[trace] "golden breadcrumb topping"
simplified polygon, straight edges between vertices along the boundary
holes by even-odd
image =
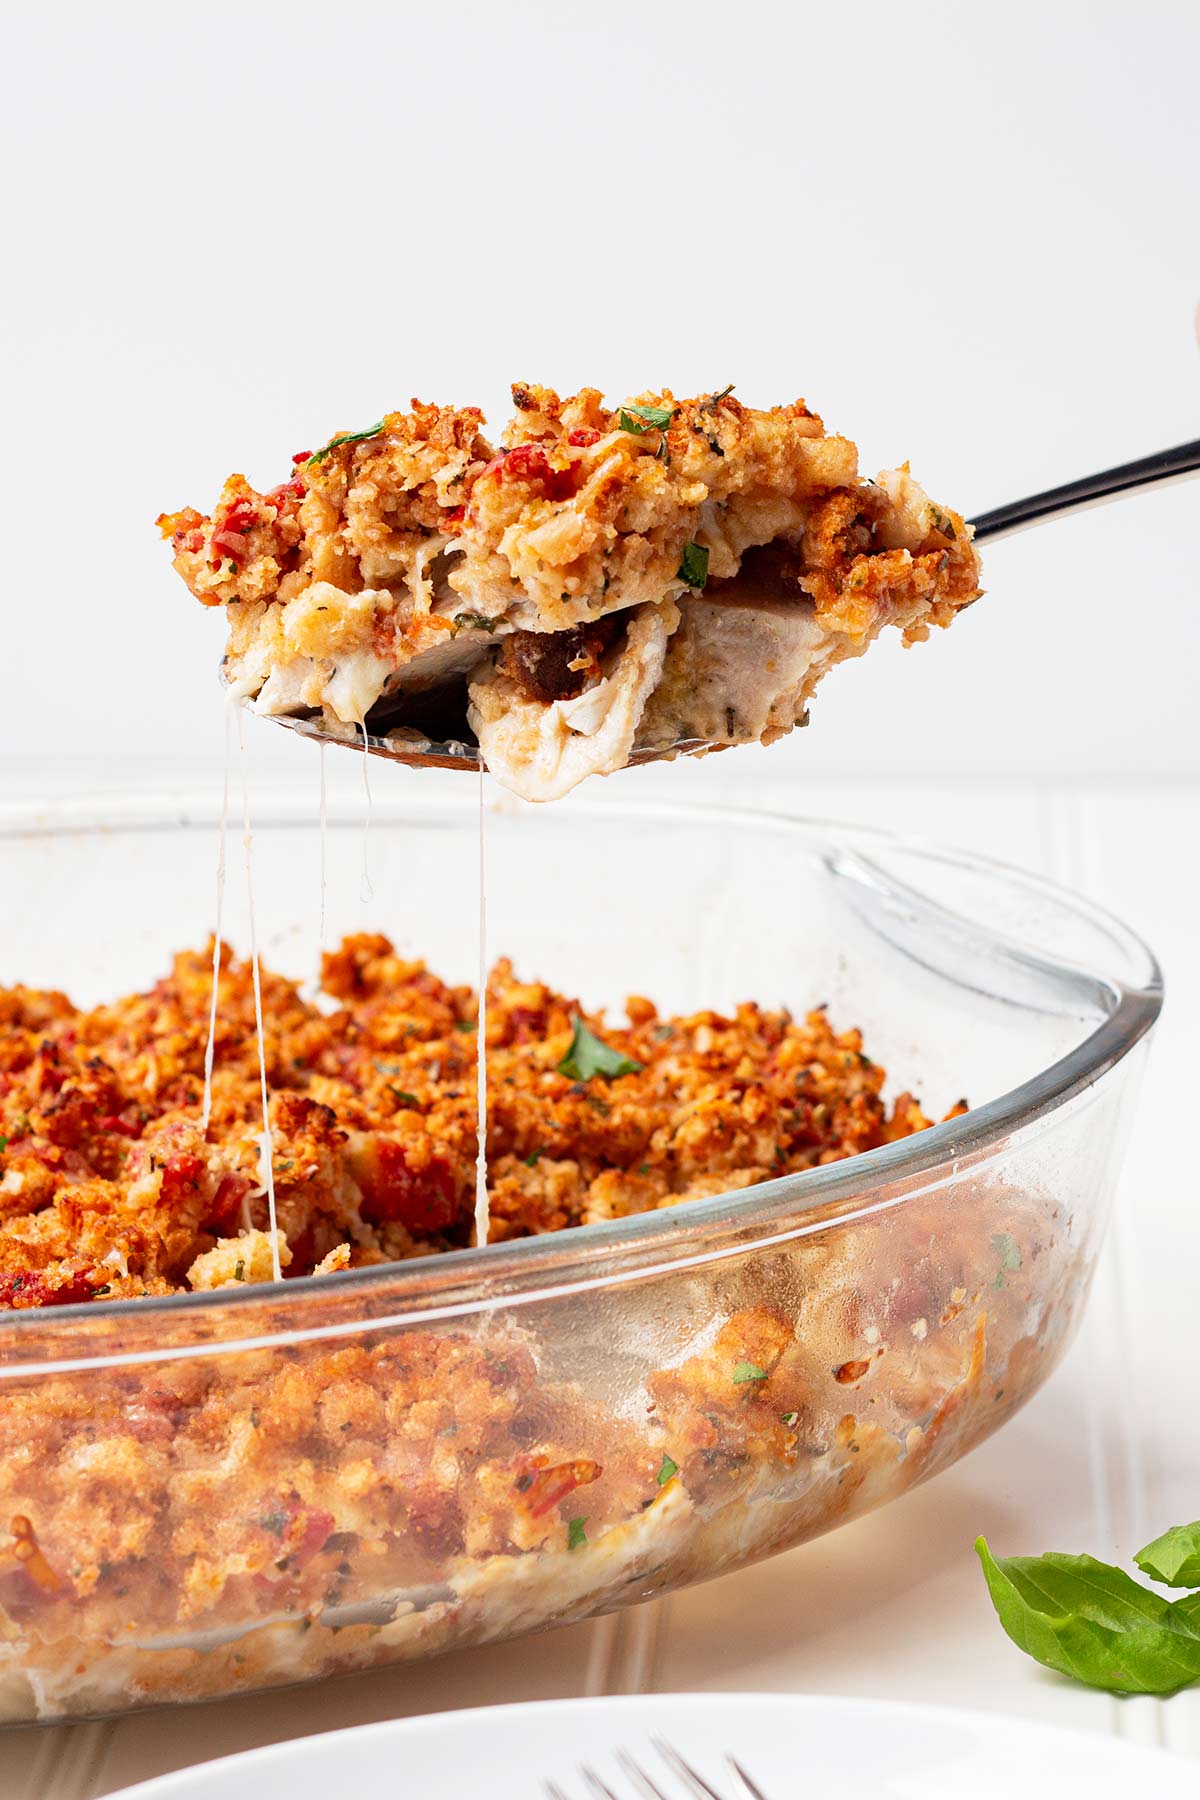
[[[211,992],[211,951],[181,954],[151,991],[81,1012],[64,995],[16,988],[0,992],[0,1305],[21,1308],[270,1279],[272,1261],[259,1141],[262,1123],[251,967],[222,951],[210,1125],[202,1129],[203,1072]],[[535,981],[521,981],[503,960],[490,976],[487,1014],[488,1160],[493,1238],[521,1236],[653,1210],[841,1159],[924,1128],[929,1122],[910,1093],[884,1104],[884,1071],[865,1055],[858,1031],[836,1029],[821,1009],[802,1019],[747,1003],[728,1016],[709,1010],[663,1019],[648,998],[630,996],[621,1027]],[[323,991],[340,1005],[322,1012],[283,977],[262,971],[279,1260],[289,1277],[446,1250],[472,1241],[476,1148],[476,995],[397,955],[386,937],[360,933],[323,958]]]

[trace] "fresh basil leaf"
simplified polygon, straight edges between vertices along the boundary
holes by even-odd
[[[678,1472],[678,1465],[668,1454],[664,1453],[661,1466],[657,1476],[657,1484],[660,1488],[665,1486]]]
[[[677,577],[694,589],[703,589],[707,580],[709,560],[709,549],[694,542],[689,542],[684,549]]]
[[[574,1036],[567,1054],[557,1066],[558,1072],[575,1080],[585,1081],[597,1074],[609,1079],[641,1071],[643,1065],[614,1049],[590,1032],[579,1015],[575,1014],[572,1018]]]
[[[312,467],[321,463],[335,450],[346,445],[352,445],[369,440],[380,435],[385,429],[386,419],[382,419],[374,425],[362,431],[343,434],[334,437],[318,451],[309,457],[305,467]]]
[[[1173,1527],[1135,1554],[1134,1562],[1146,1575],[1170,1587],[1183,1588],[1200,1588],[1200,1520],[1187,1525]]]
[[[1121,1570],[1088,1557],[1050,1553],[1041,1557],[994,1559],[982,1536],[975,1545],[1001,1625],[1015,1644],[1040,1663],[1086,1684],[1112,1692],[1168,1694],[1200,1678],[1200,1617],[1187,1601],[1170,1601],[1142,1586]]]
[[[674,417],[677,409],[636,405],[632,405],[619,411],[619,428],[623,431],[631,432],[640,435],[650,428],[665,429]]]
[[[588,1540],[586,1534],[586,1517],[577,1517],[569,1520],[568,1527],[567,1548],[572,1551],[586,1545]]]
[[[732,1380],[736,1383],[742,1383],[754,1381],[761,1381],[767,1379],[767,1372],[759,1366],[743,1359],[735,1365],[732,1375]]]

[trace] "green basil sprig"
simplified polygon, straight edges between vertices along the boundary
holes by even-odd
[[[596,1075],[612,1078],[641,1071],[643,1065],[606,1044],[589,1030],[579,1015],[572,1015],[573,1039],[566,1056],[557,1064],[558,1072],[575,1080],[585,1081]]]
[[[1135,1554],[1134,1561],[1143,1573],[1169,1587],[1178,1588],[1200,1588],[1200,1521],[1183,1526],[1173,1527]]]
[[[1000,1623],[1013,1642],[1038,1662],[1088,1685],[1112,1692],[1169,1694],[1200,1679],[1200,1592],[1171,1600],[1143,1586],[1121,1569],[1086,1556],[1051,1553],[1038,1557],[994,1558],[982,1536],[975,1546]],[[1138,1553],[1135,1561],[1150,1574],[1174,1566],[1176,1577],[1188,1569],[1200,1584],[1200,1570],[1191,1561],[1200,1533],[1199,1523],[1174,1529]]]
[[[343,434],[336,436],[309,458],[305,466],[310,468],[321,463],[335,450],[341,447],[367,441],[382,434],[386,424],[386,419],[381,419],[378,423],[362,431]]]
[[[663,430],[668,426],[675,415],[676,408],[670,408],[635,405],[620,409],[618,419],[619,429],[640,435],[652,428]]]

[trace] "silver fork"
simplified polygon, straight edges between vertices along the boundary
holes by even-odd
[[[626,1750],[616,1752],[616,1762],[632,1787],[614,1788],[589,1765],[580,1765],[579,1772],[586,1793],[595,1800],[622,1800],[631,1791],[642,1800],[674,1800],[680,1791],[696,1800],[768,1800],[765,1794],[738,1759],[731,1754],[726,1755],[725,1764],[735,1785],[730,1789],[718,1789],[697,1771],[672,1744],[661,1738],[652,1738],[651,1743],[657,1755],[680,1785],[663,1786],[648,1773],[645,1767]],[[554,1780],[546,1780],[543,1791],[546,1800],[570,1800],[570,1796]]]

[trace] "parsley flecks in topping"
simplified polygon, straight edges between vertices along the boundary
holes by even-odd
[[[382,418],[378,423],[362,431],[337,435],[318,451],[310,456],[305,466],[310,468],[321,463],[335,450],[341,447],[367,441],[380,435],[385,430],[386,420]]]
[[[756,1364],[743,1359],[736,1364],[732,1373],[732,1380],[736,1383],[741,1383],[761,1381],[767,1379],[767,1372]]]
[[[693,589],[703,589],[707,581],[709,561],[709,548],[694,542],[689,542],[684,549],[677,576]]]
[[[798,1422],[799,1416],[798,1412],[794,1411],[789,1411],[780,1415],[781,1421],[790,1429],[794,1428]]]
[[[573,1014],[572,1021],[574,1035],[568,1053],[557,1066],[559,1073],[578,1081],[586,1081],[597,1074],[609,1079],[641,1071],[643,1065],[609,1046],[591,1032],[578,1014]]]
[[[7,1136],[0,1135],[0,1154],[3,1154],[7,1147],[9,1141]]]
[[[108,1295],[111,1291],[111,1284],[106,1283],[95,1288],[93,1294],[94,1298]]]
[[[398,1104],[402,1106],[416,1108],[419,1104],[418,1097],[410,1092],[400,1089],[389,1083],[389,1090]]]
[[[951,519],[937,506],[932,504],[930,509],[934,526],[941,534],[948,537],[953,541],[957,541],[955,528]]]
[[[475,1032],[477,1028],[476,1021],[470,1020],[459,1020],[455,1022],[454,1029],[461,1032]]]
[[[237,574],[237,563],[232,559],[228,560],[226,574],[233,576]]]
[[[1134,1561],[1144,1573],[1170,1587],[1200,1588],[1200,1520],[1187,1525],[1173,1527],[1135,1554]]]
[[[465,611],[454,615],[452,623],[457,629],[472,628],[479,629],[490,633],[494,632],[497,623],[496,619],[473,611]]]
[[[1014,1238],[1008,1233],[999,1233],[991,1235],[990,1242],[999,1260],[999,1267],[994,1283],[995,1289],[1002,1289],[1005,1285],[1005,1272],[1019,1270],[1022,1262],[1020,1251]]]
[[[586,1524],[586,1516],[571,1519],[568,1524],[567,1548],[572,1551],[587,1545]]]
[[[525,1157],[521,1159],[524,1165],[530,1168],[535,1168],[539,1160],[545,1152],[540,1148],[533,1151]]]
[[[261,1527],[269,1533],[278,1537],[282,1536],[288,1522],[287,1515],[281,1511],[272,1511],[259,1518],[258,1522]]]
[[[702,404],[701,410],[712,410],[733,391],[734,384],[730,383],[722,389],[710,395]]]
[[[678,1465],[668,1454],[664,1453],[661,1466],[657,1475],[657,1484],[660,1488],[665,1486],[678,1472]]]
[[[664,429],[668,427],[678,408],[670,408],[636,405],[631,405],[619,410],[619,429],[640,435],[653,428]]]
[[[975,1544],[994,1607],[1005,1631],[1018,1647],[1044,1665],[1088,1685],[1112,1692],[1168,1694],[1200,1679],[1200,1614],[1195,1593],[1172,1601],[1146,1588],[1121,1569],[1088,1557],[1051,1553],[1038,1557],[994,1558],[983,1536]]]
[[[234,1272],[234,1279],[240,1282],[244,1280],[245,1272],[245,1263],[243,1259],[239,1259],[236,1264]]]

